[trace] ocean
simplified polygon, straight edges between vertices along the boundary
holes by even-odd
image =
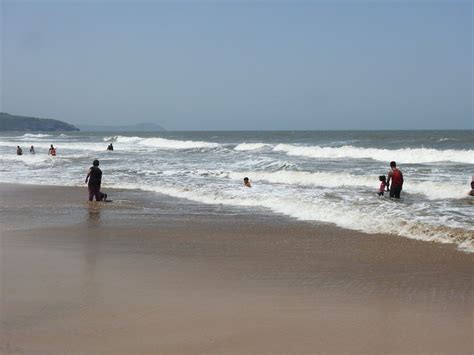
[[[469,196],[471,177],[474,173],[474,130],[464,131],[297,131],[255,132],[165,132],[154,133],[98,132],[73,132],[44,134],[0,133],[0,182],[50,185],[83,186],[86,173],[94,159],[99,159],[103,174],[103,188],[139,189],[151,193],[155,192],[208,204],[231,205],[251,211],[265,210],[302,220],[333,224],[343,228],[371,233],[382,233],[441,243],[454,243],[461,250],[474,253],[474,197]],[[377,196],[378,176],[388,174],[390,160],[395,160],[404,174],[405,182],[400,201]],[[50,157],[47,153],[50,143],[57,147],[57,157]],[[245,189],[242,183],[243,177],[249,177],[254,187]],[[24,156],[16,156],[16,145],[23,147]],[[29,145],[35,145],[36,155],[29,154]],[[113,143],[115,151],[105,151],[108,143]]]

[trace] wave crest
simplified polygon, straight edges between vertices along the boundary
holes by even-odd
[[[107,140],[112,140],[118,143],[124,143],[131,144],[153,148],[162,149],[167,149],[171,150],[175,149],[179,150],[196,149],[204,149],[206,148],[211,149],[219,147],[218,143],[199,141],[186,140],[186,141],[152,137],[153,138],[119,136],[111,138],[106,136]]]
[[[389,161],[394,160],[401,163],[410,164],[419,164],[441,162],[450,162],[474,164],[474,150],[441,150],[429,148],[419,148],[389,149],[367,148],[348,146],[337,147],[303,146],[299,146],[288,144],[278,144],[272,149],[277,152],[282,152],[292,156],[300,156],[312,158],[331,159],[351,158],[352,159],[371,159],[381,161]]]
[[[37,134],[27,133],[22,136],[22,137],[29,138],[36,138],[49,137],[53,135],[48,134]]]
[[[241,143],[234,148],[234,150],[241,151],[245,151],[258,150],[264,148],[268,146],[268,144],[262,143]]]

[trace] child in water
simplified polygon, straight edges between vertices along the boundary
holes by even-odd
[[[388,192],[388,186],[386,182],[386,176],[384,175],[380,175],[382,176],[379,176],[380,185],[379,189],[377,193],[379,196],[383,196],[386,188]]]
[[[248,177],[246,177],[242,180],[244,181],[244,186],[246,187],[250,187],[248,188],[252,187],[252,186]]]

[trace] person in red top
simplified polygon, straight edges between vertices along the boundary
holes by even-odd
[[[387,185],[390,186],[390,197],[393,198],[398,198],[399,200],[404,180],[402,172],[396,167],[396,162],[391,160],[390,165],[391,170],[388,172]]]
[[[49,147],[48,155],[55,156],[56,156],[56,151],[55,147],[51,144],[50,149]]]

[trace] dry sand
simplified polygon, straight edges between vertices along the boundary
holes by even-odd
[[[85,188],[41,187],[1,184],[0,189],[0,269],[1,305],[0,352],[6,354],[125,353],[129,354],[170,353],[253,353],[405,354],[420,353],[473,354],[473,255],[457,251],[454,246],[416,241],[394,236],[363,234],[330,226],[299,222],[263,211],[247,211],[219,206],[209,206],[138,191],[112,191],[113,203],[87,204]]]

